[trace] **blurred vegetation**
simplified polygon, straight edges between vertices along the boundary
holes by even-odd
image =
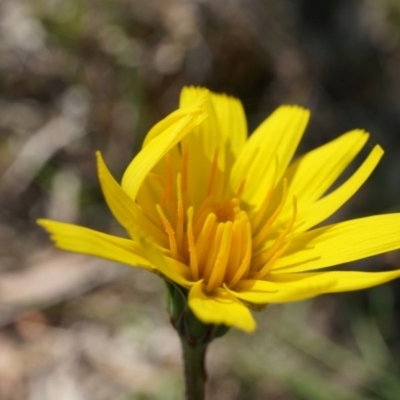
[[[2,0],[0,6],[0,396],[1,400],[79,400],[178,399],[182,392],[179,345],[164,309],[164,286],[156,277],[106,262],[56,251],[35,225],[35,218],[45,216],[110,232],[120,232],[103,201],[96,176],[94,150],[101,150],[111,170],[118,178],[137,150],[149,127],[176,107],[180,89],[185,85],[199,85],[239,97],[244,104],[251,130],[281,103],[296,103],[309,107],[314,114],[299,151],[307,151],[354,127],[361,127],[371,132],[371,144],[380,143],[387,153],[373,177],[334,219],[400,210],[400,3],[392,0],[333,0],[326,2],[315,0],[229,0]],[[212,344],[208,358],[210,399],[398,400],[400,394],[400,375],[399,281],[364,292],[322,297],[315,300],[286,306],[271,306],[257,316],[260,327],[253,336],[234,331]],[[358,263],[357,268],[377,270],[400,267],[400,256],[395,253]]]

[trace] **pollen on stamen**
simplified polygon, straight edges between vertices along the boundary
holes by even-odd
[[[165,230],[167,234],[169,240],[169,244],[171,253],[171,257],[177,259],[178,257],[178,252],[176,239],[175,234],[175,232],[172,227],[170,223],[159,204],[156,204],[156,209],[158,213],[163,224]]]
[[[199,277],[198,261],[197,252],[193,230],[193,207],[190,207],[187,212],[188,217],[187,228],[188,246],[190,262],[190,267],[193,281],[198,281]]]

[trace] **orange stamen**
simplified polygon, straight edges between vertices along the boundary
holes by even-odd
[[[164,247],[168,246],[168,241],[166,237],[163,229],[159,226],[159,222],[152,219],[152,216],[150,216],[145,213],[139,208],[140,212],[137,213],[137,219],[136,223],[139,227],[143,229],[155,240],[157,244]]]
[[[157,204],[156,207],[157,211],[164,226],[164,228],[168,236],[170,249],[171,253],[171,257],[177,259],[178,253],[177,248],[177,244],[176,240],[175,233],[170,223],[159,204]]]
[[[238,218],[234,220],[233,224],[232,245],[231,246],[230,257],[228,263],[228,269],[226,275],[226,281],[230,281],[236,273],[237,269],[240,264],[245,246],[243,238],[243,219],[240,214]]]
[[[241,228],[245,228],[245,247],[244,245],[245,252],[244,256],[238,268],[237,269],[235,274],[231,280],[228,285],[231,288],[235,286],[242,278],[248,271],[250,264],[252,252],[251,232],[251,228],[250,223],[243,218],[243,222],[246,226]]]
[[[190,262],[190,267],[192,275],[192,279],[196,282],[199,278],[198,261],[195,240],[193,232],[193,207],[190,207],[187,212],[188,217],[187,228],[188,246],[189,250]]]
[[[252,279],[261,279],[263,278],[270,272],[271,268],[276,261],[285,253],[290,244],[290,241],[286,244],[278,251],[273,255],[259,272],[252,277]]]
[[[204,279],[207,281],[209,280],[213,269],[215,264],[215,260],[219,251],[224,230],[224,224],[220,222],[217,226],[215,233],[212,238],[209,238],[209,242],[211,242],[210,250],[207,255],[207,259],[203,274]]]
[[[230,251],[232,240],[232,230],[233,222],[229,221],[223,224],[223,231],[221,241],[217,255],[215,259],[214,265],[211,271],[210,277],[206,285],[206,289],[209,293],[216,287],[220,286],[223,282],[229,258]]]
[[[205,263],[207,258],[208,258],[209,254],[206,254],[206,248],[210,245],[210,241],[213,237],[217,226],[216,222],[218,217],[213,213],[209,213],[207,217],[201,230],[197,237],[196,246],[197,250],[198,260],[200,266]],[[204,269],[199,272],[201,273],[204,272]]]

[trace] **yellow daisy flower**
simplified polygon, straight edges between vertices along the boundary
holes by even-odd
[[[329,192],[330,188],[367,142],[368,134],[362,130],[353,130],[293,161],[294,154],[308,122],[309,111],[297,106],[281,106],[247,138],[246,120],[241,103],[234,98],[211,93],[205,89],[189,87],[182,90],[179,108],[153,127],[146,137],[142,149],[129,165],[119,185],[109,172],[99,151],[97,155],[99,180],[107,203],[114,216],[127,231],[129,239],[117,237],[75,225],[41,219],[37,223],[47,230],[59,249],[91,255],[146,269],[183,289],[192,312],[203,323],[234,327],[250,332],[257,326],[249,308],[257,309],[267,304],[296,301],[327,293],[357,290],[384,283],[400,276],[400,270],[384,272],[324,271],[323,269],[400,248],[400,214],[390,214],[356,219],[315,228],[343,205],[362,185],[376,166],[383,154],[381,147],[375,146],[358,169],[340,186]]]

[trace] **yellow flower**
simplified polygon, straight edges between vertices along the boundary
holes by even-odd
[[[380,146],[375,146],[359,168],[340,186],[329,192],[330,188],[367,142],[368,134],[362,130],[354,130],[292,161],[295,152],[309,119],[309,111],[297,106],[281,106],[247,138],[246,122],[241,103],[233,98],[192,87],[183,89],[179,108],[150,130],[139,153],[127,167],[120,186],[114,179],[97,152],[99,180],[107,203],[114,216],[126,230],[130,239],[121,238],[74,225],[41,219],[37,223],[47,230],[59,249],[91,255],[146,269],[183,288],[188,294],[188,305],[198,319],[207,324],[223,324],[251,332],[257,326],[248,307],[257,309],[269,303],[281,303],[301,300],[321,294],[362,289],[383,283],[400,276],[400,270],[384,272],[324,271],[322,269],[400,248],[400,213],[367,217],[315,228],[343,205],[362,186],[384,153]]]

